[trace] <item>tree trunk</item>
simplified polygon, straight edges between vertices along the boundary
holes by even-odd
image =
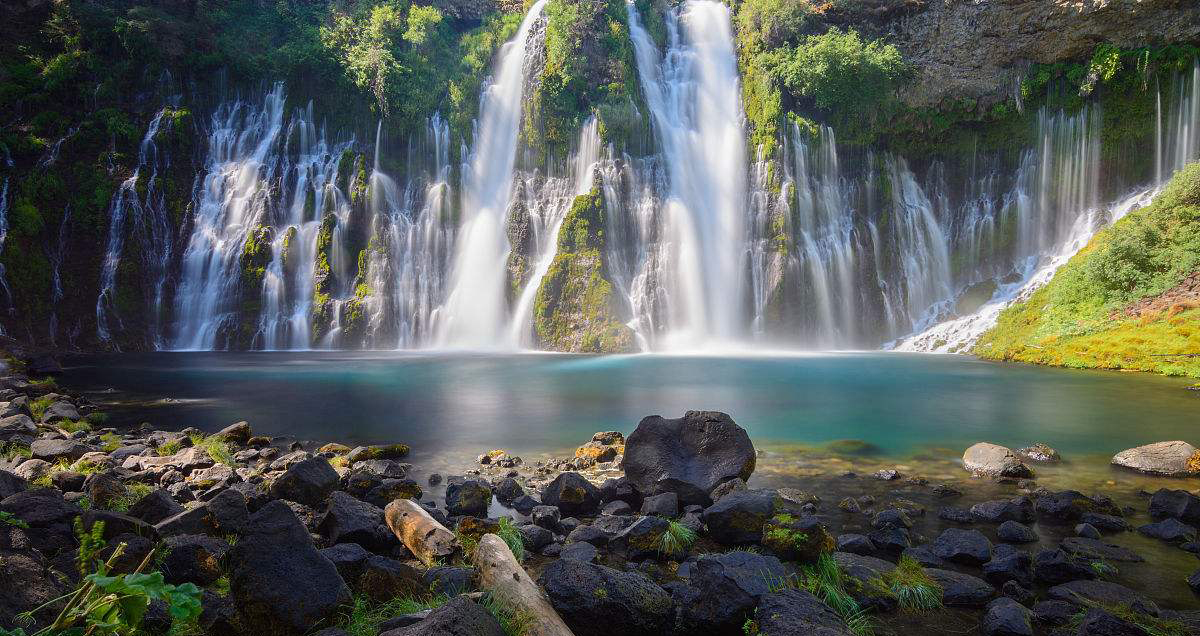
[[[459,547],[455,535],[436,520],[419,504],[409,499],[397,499],[388,504],[385,509],[385,522],[398,539],[420,560],[428,567],[432,567],[439,558],[451,556]]]
[[[523,636],[573,636],[571,631],[554,609],[545,594],[528,575],[518,562],[505,542],[495,534],[485,534],[479,541],[472,560],[479,574],[480,587],[494,599],[519,618],[526,628],[522,630]]]

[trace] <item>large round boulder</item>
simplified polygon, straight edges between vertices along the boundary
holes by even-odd
[[[977,476],[993,477],[1026,478],[1033,476],[1033,472],[1024,464],[1020,460],[1012,450],[1006,447],[986,442],[979,442],[968,448],[964,453],[962,459],[964,467],[973,474]]]
[[[1169,441],[1145,445],[1118,452],[1111,460],[1112,464],[1147,474],[1167,476],[1189,476],[1200,475],[1200,449],[1184,441]]]
[[[781,591],[765,595],[760,599],[755,615],[760,634],[804,634],[812,636],[854,636],[845,621],[830,607],[807,591],[786,588]]]
[[[543,572],[540,581],[551,603],[576,636],[607,636],[614,634],[633,636],[655,636],[669,630],[673,613],[672,597],[654,582],[641,573],[621,571],[575,559],[564,558],[554,562]]]
[[[572,472],[564,472],[556,477],[547,485],[542,494],[542,500],[544,504],[558,507],[562,513],[568,516],[576,516],[590,514],[598,508],[601,500],[599,489],[578,473]]]
[[[681,505],[695,504],[709,505],[711,491],[724,482],[737,478],[747,480],[755,469],[756,455],[748,434],[725,413],[710,411],[688,411],[682,418],[674,419],[652,416],[644,418],[627,440],[621,466],[630,481],[643,496],[669,492],[677,493]]]

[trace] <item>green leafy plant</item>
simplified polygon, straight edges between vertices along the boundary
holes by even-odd
[[[0,511],[0,523],[2,523],[24,529],[28,529],[29,525],[23,520],[6,511]]]
[[[427,597],[402,597],[379,603],[374,602],[363,596],[356,595],[351,605],[341,615],[338,626],[350,636],[378,636],[379,626],[385,621],[393,617],[407,615],[442,606],[450,599],[444,595],[434,595]]]
[[[678,555],[688,551],[696,540],[696,532],[682,523],[674,520],[670,520],[666,529],[660,536],[658,550],[663,556]]]
[[[523,536],[519,530],[508,517],[501,517],[499,520],[499,527],[497,534],[506,544],[513,553],[518,562],[523,561],[526,555]]]
[[[874,632],[874,625],[871,619],[847,589],[851,585],[857,585],[856,581],[850,581],[830,554],[821,554],[815,564],[802,566],[798,573],[781,577],[767,572],[761,573],[770,591],[777,592],[786,589],[802,589],[808,591],[833,609],[843,620],[851,631],[857,636],[872,636]]]
[[[105,452],[111,452],[116,450],[121,447],[122,442],[122,438],[118,435],[114,433],[105,433],[100,436],[102,447]]]
[[[156,451],[159,456],[170,456],[175,454],[182,450],[182,441],[178,439],[171,439],[157,447]]]
[[[54,400],[52,397],[44,396],[29,403],[29,408],[34,420],[36,421],[40,421],[49,407],[53,404]]]

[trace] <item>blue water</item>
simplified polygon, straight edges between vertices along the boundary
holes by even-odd
[[[599,430],[631,431],[645,414],[676,416],[691,408],[728,411],[758,444],[789,443],[818,444],[839,439],[865,439],[889,455],[902,456],[931,447],[960,449],[981,439],[1012,446],[1044,442],[1071,453],[1109,453],[1138,444],[1171,439],[1198,441],[1200,394],[1185,389],[1187,381],[1140,374],[1064,370],[987,362],[966,357],[871,353],[730,357],[415,354],[326,352],[282,353],[169,353],[92,356],[70,360],[62,385],[95,392],[95,401],[143,401],[113,409],[114,423],[149,422],[158,427],[214,430],[239,419],[249,420],[257,434],[358,443],[401,441],[412,445],[415,457],[501,448],[524,453],[562,450],[576,446]]]

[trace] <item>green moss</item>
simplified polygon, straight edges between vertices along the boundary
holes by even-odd
[[[603,253],[605,238],[604,203],[597,186],[588,194],[577,197],[560,228],[557,253],[537,292],[534,309],[534,326],[537,337],[542,346],[554,350],[584,352],[627,352],[635,349],[632,330],[618,318],[619,299],[606,275]]]
[[[1192,164],[1180,171],[1150,206],[1133,212],[1112,226],[1098,233],[1090,243],[1057,272],[1052,280],[1025,301],[1007,308],[999,317],[997,324],[980,338],[973,352],[983,357],[1082,368],[1132,369],[1200,378],[1200,360],[1169,355],[1193,352],[1200,346],[1200,307],[1184,296],[1157,309],[1136,310],[1134,317],[1125,311],[1141,300],[1162,297],[1189,275],[1200,271],[1200,164]]]

